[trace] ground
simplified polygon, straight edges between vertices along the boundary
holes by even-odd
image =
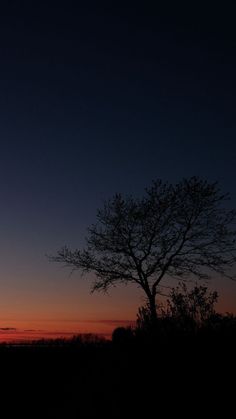
[[[134,345],[115,347],[110,343],[99,346],[92,345],[85,347],[44,347],[0,348],[1,384],[1,406],[6,412],[4,418],[19,416],[26,418],[95,418],[99,417],[108,418],[158,417],[161,409],[168,415],[190,417],[198,413],[202,415],[210,411],[210,418],[223,406],[225,418],[232,416],[228,412],[233,401],[233,394],[235,374],[235,346],[225,346],[223,341],[220,345],[176,342],[172,342],[169,346],[155,347],[138,347]]]

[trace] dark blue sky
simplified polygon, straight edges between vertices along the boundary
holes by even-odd
[[[20,288],[21,278],[27,282],[39,272],[45,283],[53,271],[44,260],[44,254],[52,252],[66,242],[73,246],[82,242],[86,226],[94,220],[95,211],[102,201],[117,191],[139,193],[156,177],[176,182],[184,176],[199,175],[211,180],[219,180],[224,191],[229,191],[235,204],[236,121],[235,116],[236,80],[236,38],[234,16],[230,10],[156,9],[147,6],[123,7],[97,5],[77,6],[71,2],[28,2],[8,1],[1,5],[0,28],[0,104],[1,246],[3,253],[1,278],[11,277],[11,286]],[[9,273],[9,264],[16,267]]]

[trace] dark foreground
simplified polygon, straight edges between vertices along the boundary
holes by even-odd
[[[175,340],[159,344],[136,344],[114,345],[110,342],[80,346],[10,347],[0,347],[1,393],[1,417],[6,418],[17,417],[28,418],[126,418],[141,417],[145,418],[172,417],[198,417],[222,415],[226,418],[231,417],[234,411],[236,370],[235,365],[235,343],[232,339],[227,341],[222,340],[209,341]]]

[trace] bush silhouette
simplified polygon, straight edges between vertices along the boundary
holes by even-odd
[[[129,327],[118,327],[113,331],[112,336],[112,342],[116,345],[125,345],[129,344],[133,341],[134,335],[132,329]]]

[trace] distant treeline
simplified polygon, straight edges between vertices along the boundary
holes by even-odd
[[[89,333],[83,334],[77,334],[69,338],[59,337],[61,338],[47,338],[35,339],[31,340],[29,339],[25,340],[21,340],[20,342],[15,341],[9,342],[1,342],[0,345],[2,347],[41,347],[49,347],[47,346],[53,347],[53,346],[57,347],[64,346],[62,347],[69,346],[89,346],[93,345],[98,346],[106,342],[106,338],[101,335]]]

